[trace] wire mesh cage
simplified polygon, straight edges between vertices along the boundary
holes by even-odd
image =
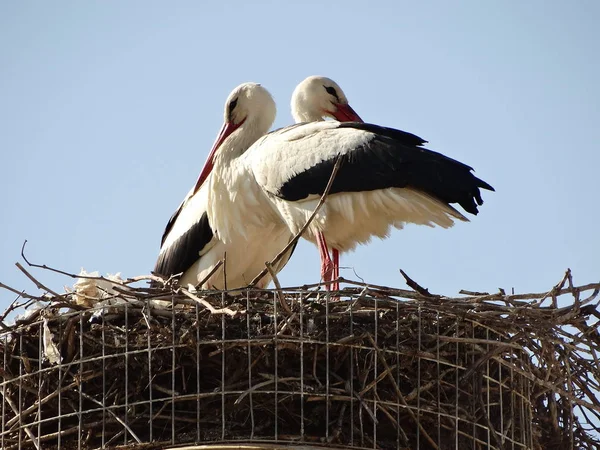
[[[596,396],[598,384],[597,353],[600,340],[595,327],[587,319],[597,311],[591,303],[597,292],[583,302],[578,295],[572,307],[547,306],[501,294],[465,296],[457,300],[402,290],[361,286],[346,289],[334,298],[314,288],[193,295],[185,290],[126,289],[108,303],[83,307],[62,299],[53,299],[5,331],[0,338],[2,425],[0,444],[5,449],[167,448],[171,446],[246,443],[265,447],[276,444],[392,449],[504,449],[597,448],[599,405]]]

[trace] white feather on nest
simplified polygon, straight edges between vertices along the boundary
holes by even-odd
[[[118,297],[120,293],[114,289],[115,285],[119,286],[123,289],[127,289],[123,282],[120,272],[115,274],[108,274],[102,278],[98,271],[87,272],[83,267],[78,275],[86,278],[78,278],[76,282],[73,286],[73,298],[76,304],[87,307],[91,307],[97,305],[101,302],[109,301],[108,304],[111,304],[110,300]],[[123,302],[119,299],[116,303]]]

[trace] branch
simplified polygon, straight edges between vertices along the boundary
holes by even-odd
[[[4,398],[11,408],[16,417],[21,417],[20,409],[11,398],[11,397],[4,392],[0,392]],[[29,438],[34,445],[36,449],[40,450],[39,441],[27,426],[22,425],[22,427]]]
[[[0,282],[0,287],[20,296],[21,297],[37,301],[41,299],[37,296],[35,296],[28,294],[24,291],[20,291],[5,284]]]
[[[285,300],[280,283],[277,277],[275,272],[272,268],[271,264],[267,261],[265,264],[268,271],[274,282],[277,291],[276,295],[283,310],[286,312],[288,316],[292,316],[292,312]]]
[[[64,297],[63,296],[52,290],[44,285],[40,282],[27,271],[21,264],[17,262],[15,264],[19,270],[20,270],[35,284],[38,289],[43,290],[50,293],[56,297],[60,298]]]
[[[154,275],[142,275],[144,276],[129,277],[121,283],[113,280],[107,279],[101,276],[100,279],[104,279],[107,281],[117,284],[121,284],[126,285],[137,282],[142,281],[151,281],[163,284],[168,284],[172,277],[165,280],[161,277]],[[82,276],[78,275],[77,278],[98,278],[94,277]]]
[[[367,336],[379,360],[384,367],[386,376],[388,377],[394,389],[398,399],[403,405],[410,416],[418,427],[420,431],[428,442],[434,449],[438,450],[439,448],[427,432],[406,401],[392,373],[383,353],[371,335],[367,333]]]
[[[218,261],[218,262],[211,270],[208,275],[205,276],[203,280],[199,282],[196,286],[197,289],[202,289],[202,287],[212,276],[224,263],[224,259],[222,259]]]
[[[5,325],[4,321],[5,319],[12,311],[17,309],[29,302],[23,303],[17,303],[18,300],[24,296],[20,292],[19,294],[11,303],[8,307],[0,316],[0,327],[6,331],[10,331],[10,328]],[[1,283],[0,282],[0,287],[4,287],[6,286]],[[12,288],[8,289],[12,290]]]
[[[108,279],[101,275],[99,276],[79,275],[71,273],[61,270],[53,268],[44,264],[36,264],[29,261],[23,252],[28,241],[25,240],[22,247],[21,252],[21,256],[28,266],[42,269],[46,270],[63,275],[67,276],[74,279],[80,279],[103,280],[114,284],[121,285],[128,284],[137,281],[141,280],[146,279],[152,280],[164,283],[164,279],[152,275],[148,275],[131,279],[131,278],[124,281],[119,281]],[[19,262],[15,264],[19,266]]]
[[[218,309],[214,308],[210,303],[203,299],[202,299],[188,291],[188,290],[184,288],[180,288],[180,291],[186,296],[200,304],[210,311],[213,314],[217,315],[221,314],[225,314],[234,317],[239,313],[228,308],[224,308]],[[243,314],[243,311],[239,312]]]
[[[35,264],[30,262],[26,257],[24,253],[24,250],[26,245],[28,241],[26,240],[25,240],[22,246],[21,252],[21,256],[25,262],[26,262],[29,267],[34,267],[43,269],[47,270],[74,278],[78,278],[78,276],[61,270],[55,269],[52,268],[44,264],[44,265]]]
[[[337,159],[328,182],[319,202],[302,228],[298,231],[294,237],[269,263],[272,266],[278,263],[285,254],[294,246],[311,223],[324,203],[328,195],[334,181],[336,175],[342,163],[342,155],[338,155]],[[268,272],[267,268],[265,268],[253,279],[249,286],[255,286]]]
[[[424,288],[418,284],[418,283],[413,280],[401,269],[400,268],[400,272],[405,279],[408,286],[415,290],[418,293],[426,297],[434,297],[439,298],[439,296],[434,294],[432,294],[427,290],[429,289]]]
[[[26,239],[22,245],[21,256],[28,266],[42,269],[67,276],[73,279],[78,279],[99,280],[108,282],[117,285],[126,286],[133,283],[141,281],[151,281],[165,285],[171,281],[172,277],[165,280],[164,278],[152,274],[135,277],[130,277],[124,280],[116,280],[107,278],[101,275],[97,276],[75,274],[51,267],[45,264],[36,264],[29,261],[23,252],[28,241]],[[30,276],[19,263],[16,263],[17,267],[25,273],[37,286],[39,282]],[[44,287],[49,292],[59,297],[60,295]],[[0,284],[0,287],[7,287]]]

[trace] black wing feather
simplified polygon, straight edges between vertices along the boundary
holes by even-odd
[[[373,133],[373,138],[342,157],[342,162],[331,188],[330,193],[369,191],[393,187],[400,188],[408,187],[422,191],[448,204],[459,203],[468,213],[478,214],[477,206],[483,204],[480,188],[494,191],[493,187],[473,175],[471,167],[441,154],[421,147],[425,141],[417,136],[398,130],[370,124],[354,123],[341,123],[339,128],[352,128]],[[336,159],[335,157],[319,163],[285,182],[277,194],[280,198],[290,201],[297,201],[312,195],[322,195],[331,175]]]
[[[199,259],[199,255],[202,250],[213,239],[213,233],[206,213],[204,213],[198,222],[193,225],[190,229],[176,240],[166,249],[160,253],[153,272],[164,277],[169,277],[176,274],[185,272],[188,269]],[[167,229],[163,238],[163,242],[170,229],[169,225],[172,227],[173,217],[167,226]]]
[[[161,247],[162,247],[167,237],[174,225],[176,220],[178,217],[183,207],[184,203],[182,203],[174,213],[173,213],[168,222],[161,238]]]

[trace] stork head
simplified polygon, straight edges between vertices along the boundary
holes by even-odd
[[[272,95],[263,87],[257,83],[243,83],[234,89],[228,97],[225,103],[224,114],[224,127],[231,129],[228,134],[221,139],[223,140],[240,127],[245,124],[251,128],[261,130],[264,135],[274,121],[276,113],[276,107]]]
[[[309,122],[321,120],[325,117],[330,117],[342,122],[353,121],[362,122],[360,116],[352,109],[348,103],[347,97],[337,83],[327,77],[315,76],[310,76],[301,82],[293,92],[291,104],[293,117],[296,122]]]
[[[270,93],[258,83],[242,83],[233,90],[226,100],[224,111],[224,123],[215,141],[193,191],[197,191],[207,178],[213,168],[216,155],[223,152],[223,157],[233,158],[242,154],[260,137],[266,133],[275,120],[276,110],[275,103]]]

